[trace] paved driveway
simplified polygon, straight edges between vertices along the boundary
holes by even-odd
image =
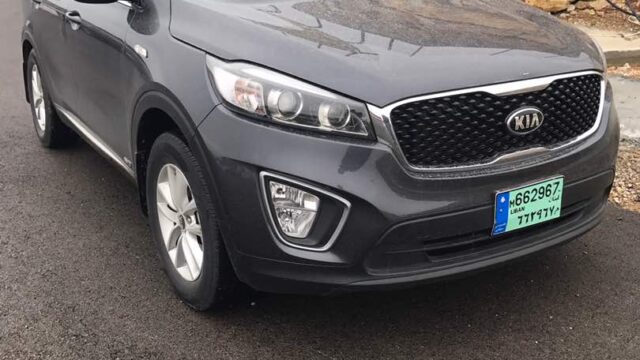
[[[620,117],[621,123],[621,132],[623,137],[640,140],[640,80],[636,80],[618,77],[611,77],[610,81],[614,91],[614,97],[616,104],[616,108]]]
[[[0,37],[0,359],[46,358],[59,359],[144,359],[233,358],[272,359],[381,358],[486,359],[627,359],[640,358],[640,215],[609,206],[601,227],[567,246],[470,278],[405,291],[322,298],[257,294],[233,309],[219,314],[194,314],[176,298],[166,280],[152,246],[145,220],[139,213],[135,189],[118,171],[83,143],[66,151],[48,151],[38,146],[22,91],[19,56],[20,1],[3,1]]]

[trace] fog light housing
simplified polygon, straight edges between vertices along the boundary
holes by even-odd
[[[275,235],[274,239],[284,251],[290,251],[286,248],[294,248],[308,251],[321,252],[328,251],[338,239],[350,213],[351,203],[346,199],[332,192],[314,185],[266,171],[262,171],[259,176],[267,219]]]
[[[301,239],[308,236],[315,221],[320,204],[320,198],[310,193],[296,187],[271,180],[269,183],[270,199],[274,209],[275,217],[281,231],[289,237]]]

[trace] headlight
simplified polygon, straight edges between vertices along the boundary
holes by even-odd
[[[282,74],[250,64],[238,62],[225,62],[207,55],[207,67],[212,77],[216,89],[227,105],[233,109],[241,111],[260,119],[286,125],[319,131],[351,135],[361,137],[372,137],[370,122],[366,106],[361,103],[333,93]]]

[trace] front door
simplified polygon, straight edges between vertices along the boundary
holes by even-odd
[[[37,47],[39,66],[49,88],[49,94],[54,102],[59,105],[72,110],[72,105],[77,95],[74,70],[74,59],[70,50],[70,36],[72,31],[68,25],[66,17],[70,7],[76,2],[72,0],[31,0],[30,5],[33,10],[29,25]]]
[[[127,17],[131,9],[125,1],[103,4],[82,3],[73,1],[73,10],[79,19],[78,26],[72,39],[72,49],[77,65],[74,70],[78,91],[76,115],[115,156],[122,160],[129,155],[128,122],[123,96],[126,83],[123,53],[125,36],[128,28]]]

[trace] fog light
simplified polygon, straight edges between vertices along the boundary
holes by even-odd
[[[292,186],[273,181],[269,181],[269,186],[272,204],[274,208],[276,220],[282,232],[286,235],[293,238],[306,238],[313,226],[320,203],[319,197]]]

